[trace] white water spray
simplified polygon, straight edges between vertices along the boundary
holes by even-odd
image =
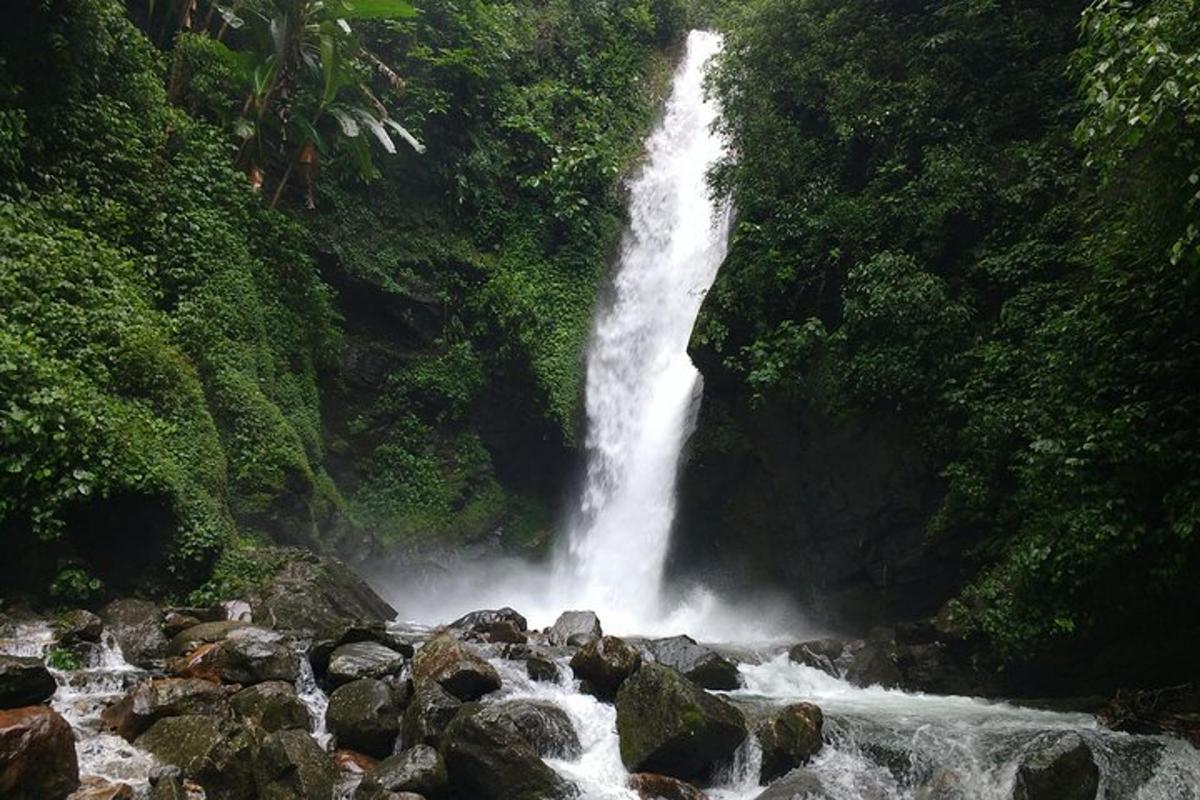
[[[579,517],[555,566],[555,595],[568,596],[576,606],[595,609],[616,627],[633,629],[659,617],[664,563],[675,513],[675,489],[680,452],[692,428],[702,380],[685,351],[702,302],[726,254],[730,215],[727,205],[713,201],[706,182],[707,172],[726,152],[726,142],[713,128],[720,111],[704,92],[705,67],[722,45],[717,34],[695,31],[689,36],[686,54],[678,70],[663,121],[648,142],[647,164],[631,188],[630,223],[623,245],[611,302],[599,315],[587,360],[588,464]]]

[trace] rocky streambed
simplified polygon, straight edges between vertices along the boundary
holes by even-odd
[[[1181,800],[1200,797],[1200,755],[1182,738],[1108,731],[1090,714],[1045,711],[962,697],[911,692],[913,682],[967,680],[932,642],[911,644],[878,634],[866,642],[805,642],[786,651],[704,647],[685,636],[651,640],[608,636],[591,612],[565,612],[550,628],[535,630],[513,609],[484,610],[436,627],[398,624],[391,609],[338,562],[300,556],[256,596],[210,608],[163,608],[142,600],[119,600],[94,613],[78,611],[49,620],[17,615],[0,623],[0,796],[20,800],[198,800],[564,800],[571,798],[766,800],[875,798],[1041,800],[1136,798]]]

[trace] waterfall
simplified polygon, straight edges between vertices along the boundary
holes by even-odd
[[[675,489],[680,452],[693,426],[702,379],[687,355],[687,345],[702,302],[726,254],[730,220],[729,206],[711,199],[706,180],[708,170],[726,153],[726,142],[713,128],[720,111],[706,96],[703,85],[708,61],[721,50],[721,38],[713,32],[692,31],[661,122],[648,141],[646,166],[631,186],[628,230],[625,235],[610,297],[598,314],[586,361],[587,467],[577,520],[568,534],[555,568],[556,594],[569,597],[578,607],[594,608],[620,627],[623,616],[631,628],[656,618],[660,608],[663,572],[675,510]]]

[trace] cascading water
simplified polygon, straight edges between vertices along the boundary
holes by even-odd
[[[618,628],[632,629],[658,617],[663,569],[675,512],[675,484],[680,451],[692,427],[701,378],[685,352],[701,304],[726,253],[730,214],[727,206],[712,200],[706,183],[707,171],[725,154],[726,144],[713,127],[720,112],[704,91],[705,66],[722,46],[718,34],[692,32],[662,122],[649,140],[646,167],[631,187],[630,226],[624,240],[610,304],[600,313],[587,359],[588,463],[579,516],[556,566],[554,595],[570,597],[573,604],[598,610]]]

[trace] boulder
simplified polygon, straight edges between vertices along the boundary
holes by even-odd
[[[506,607],[498,610],[482,610],[469,613],[451,623],[447,627],[451,629],[474,634],[483,637],[489,635],[499,626],[503,626],[514,629],[522,634],[528,630],[527,620],[520,614],[511,608]]]
[[[129,784],[121,782],[112,782],[97,776],[87,776],[82,778],[78,789],[69,796],[68,800],[136,800],[136,793]]]
[[[258,742],[250,729],[241,724],[211,716],[186,715],[157,720],[136,742],[137,746],[149,752],[162,763],[178,767],[183,778],[193,780],[204,789],[207,800],[256,800],[254,764],[258,749]]]
[[[222,686],[214,682],[198,679],[158,678],[141,681],[116,703],[104,709],[101,715],[102,722],[128,741],[133,741],[160,719],[184,715],[221,715],[227,712],[226,693]]]
[[[182,772],[179,767],[167,764],[160,764],[151,768],[148,775],[150,790],[149,800],[193,800],[185,788]],[[204,792],[201,788],[200,793]]]
[[[78,764],[74,738],[70,725],[54,710],[44,705],[0,711],[0,796],[6,800],[63,800],[79,786]]]
[[[530,679],[538,682],[557,683],[559,679],[559,672],[557,663],[551,658],[535,653],[525,657],[526,671]]]
[[[161,627],[162,613],[158,606],[148,601],[128,598],[113,601],[102,610],[100,615],[106,628],[112,633],[126,661],[139,667],[152,668],[166,655],[167,641]]]
[[[350,623],[385,623],[395,618],[396,611],[378,596],[367,584],[341,561],[298,550],[279,550],[284,562],[278,572],[249,599],[255,621],[282,631],[303,632],[317,639],[336,639]]]
[[[501,621],[492,626],[485,638],[489,643],[508,644],[522,644],[527,642],[528,638],[526,634],[516,627],[514,623],[507,621]]]
[[[179,610],[169,610],[165,613],[162,625],[163,630],[166,635],[173,638],[184,631],[202,624],[203,620],[197,616],[192,615]]]
[[[691,784],[666,776],[648,773],[636,773],[629,776],[628,787],[639,795],[640,800],[708,800],[707,796],[703,791]]]
[[[603,635],[600,622],[596,614],[590,611],[568,611],[561,614],[547,634],[549,641],[552,645],[563,646],[581,646]]]
[[[840,640],[828,638],[803,642],[796,645],[789,650],[789,658],[792,662],[814,668],[836,677],[840,674],[835,664],[844,652],[844,645]]]
[[[739,710],[727,702],[709,694],[674,670],[658,664],[644,664],[640,670],[624,682],[616,697],[617,723],[622,761],[631,772],[652,772],[687,780],[708,778],[718,765],[729,761],[748,734],[745,719]]]
[[[333,795],[337,772],[331,758],[307,732],[298,730],[283,730],[268,734],[263,741],[254,764],[254,774],[258,800],[329,800]]]
[[[450,785],[446,764],[438,751],[426,744],[417,746],[379,762],[363,779],[354,796],[354,800],[390,800],[392,793],[411,792],[433,798],[443,796]]]
[[[59,636],[59,643],[66,648],[79,644],[94,644],[99,642],[103,629],[103,622],[99,616],[87,610],[80,609],[67,612],[58,618],[55,625]]]
[[[238,621],[221,620],[223,621],[203,622],[190,627],[176,634],[168,643],[166,654],[169,657],[185,656],[203,644],[219,642],[225,639],[236,629],[248,627],[249,623]]]
[[[852,684],[859,687],[880,686],[884,688],[897,688],[904,684],[903,675],[898,665],[894,648],[883,642],[867,642],[852,650],[844,678]]]
[[[234,715],[243,722],[259,728],[268,733],[284,730],[297,730],[310,731],[311,721],[308,709],[291,684],[281,681],[266,681],[241,690],[232,696],[230,703]]]
[[[431,683],[416,690],[404,713],[401,725],[401,740],[404,747],[412,747],[422,743],[437,747],[444,732],[462,705],[461,701],[447,692],[437,683]]]
[[[703,688],[714,690],[736,690],[741,684],[737,665],[709,648],[700,645],[690,637],[682,635],[663,639],[651,640],[644,643],[645,650],[653,661],[676,670]]]
[[[567,800],[578,796],[576,788],[543,762],[533,747],[521,734],[511,720],[482,706],[470,705],[457,715],[445,732],[441,749],[452,784],[458,792],[475,800]]]
[[[796,703],[783,708],[759,724],[754,732],[762,749],[761,783],[768,783],[809,761],[822,747],[823,714],[818,707],[809,703]]]
[[[378,758],[385,758],[391,755],[400,732],[400,710],[392,687],[379,679],[361,679],[341,686],[330,695],[326,715],[326,726],[336,739],[338,747],[351,749]]]
[[[243,685],[250,685],[267,681],[284,681],[293,683],[299,678],[299,658],[285,642],[281,634],[268,629],[237,623],[221,641],[199,645],[188,656],[172,661],[172,673],[185,677],[196,677]]]
[[[615,698],[620,685],[641,666],[642,657],[635,649],[619,638],[611,636],[602,636],[584,645],[571,659],[570,666],[576,678],[587,683],[596,697],[610,701]]]
[[[565,711],[549,702],[530,700],[509,700],[487,706],[483,713],[489,718],[494,718],[498,724],[510,724],[518,735],[525,739],[538,755],[544,758],[576,759],[582,755],[582,747],[571,720]]]
[[[805,770],[801,769],[793,771],[772,784],[763,792],[757,795],[753,800],[796,800],[801,797],[805,800],[834,800],[835,796],[827,789],[819,777]],[[865,795],[856,800],[868,800]],[[876,800],[872,795],[871,800]]]
[[[412,678],[417,689],[434,681],[448,692],[461,700],[471,701],[500,688],[501,682],[498,673],[474,648],[448,634],[442,634],[424,644],[414,655],[412,666]]]
[[[1088,745],[1080,735],[1072,732],[1058,735],[1052,734],[1040,737],[1031,754],[1025,757],[1018,767],[1012,800],[1095,800],[1099,785],[1099,770]]]
[[[57,690],[56,680],[39,658],[0,655],[0,709],[17,708],[39,704],[49,699]]]
[[[917,788],[913,796],[913,800],[969,800],[961,778],[954,772],[944,768],[938,768],[930,779]]]
[[[332,652],[325,674],[326,680],[332,688],[362,678],[382,678],[401,673],[406,660],[402,654],[374,641],[361,641],[342,645]]]
[[[357,752],[346,749],[338,749],[333,752],[334,763],[341,772],[353,775],[364,775],[374,768],[378,760]]]

